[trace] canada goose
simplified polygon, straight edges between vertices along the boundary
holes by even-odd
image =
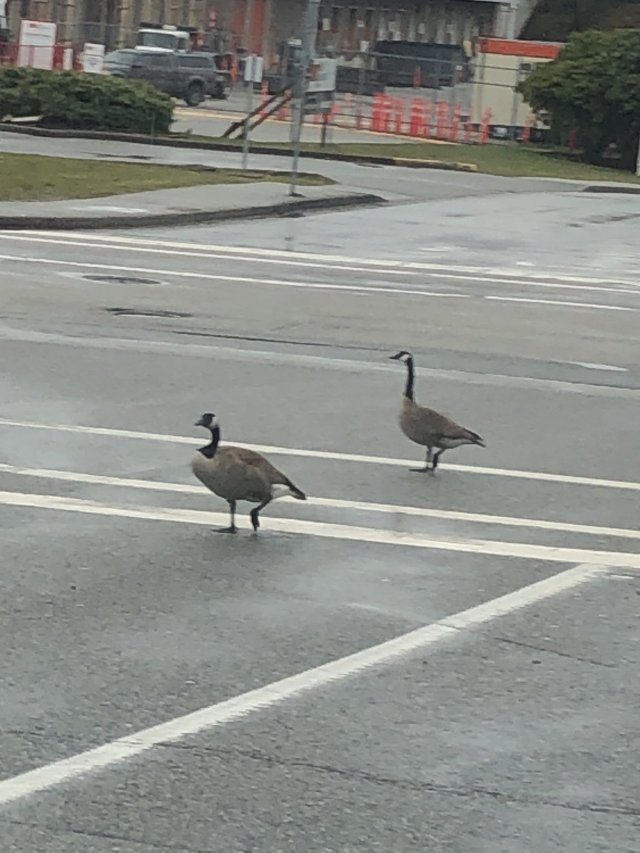
[[[426,464],[424,468],[409,470],[423,472],[435,472],[441,455],[445,450],[468,444],[473,444],[485,447],[483,439],[475,433],[461,426],[451,419],[433,410],[417,404],[414,399],[414,363],[412,354],[406,350],[389,357],[393,360],[403,360],[407,367],[407,378],[399,421],[403,433],[412,441],[427,447]],[[434,448],[438,448],[437,452],[433,452]]]
[[[259,512],[275,498],[289,495],[300,500],[306,500],[306,495],[300,490],[282,473],[278,470],[262,455],[252,450],[234,446],[218,447],[220,439],[220,428],[216,416],[212,413],[205,413],[195,424],[211,431],[211,442],[197,451],[192,460],[192,472],[207,488],[228,502],[231,515],[231,525],[219,532],[236,533],[235,514],[237,501],[242,500],[260,504],[250,512],[253,528],[256,532],[260,526]]]

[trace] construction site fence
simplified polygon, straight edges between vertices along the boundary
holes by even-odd
[[[486,144],[490,140],[493,114],[490,108],[486,109],[479,122],[473,122],[468,114],[464,113],[461,104],[416,97],[412,99],[396,98],[381,93],[374,96],[370,104],[363,104],[349,94],[337,97],[329,110],[308,114],[305,122],[316,125],[326,125],[330,136],[330,128],[334,127],[364,131],[372,133],[398,135],[413,139],[436,140],[445,142]],[[286,122],[291,120],[291,103],[285,103],[275,114],[275,120]],[[532,116],[517,138],[525,141],[531,139]],[[266,86],[262,93],[263,103],[268,99]]]
[[[416,138],[485,143],[492,138],[506,138],[536,141],[544,139],[546,132],[516,92],[516,87],[523,75],[483,65],[484,78],[493,70],[490,86],[474,74],[473,63],[421,60],[413,65],[404,57],[384,57],[388,67],[383,73],[377,66],[378,55],[369,53],[356,55],[360,67],[338,65],[337,88],[330,110],[311,115],[307,120],[320,124]],[[57,70],[84,70],[82,47],[59,42],[49,47],[20,47],[14,43],[0,44],[0,65],[26,65]],[[278,73],[268,72],[259,88],[263,104],[287,79]],[[245,87],[236,59],[229,66],[233,94]],[[285,105],[275,117],[287,121],[290,107]],[[390,65],[389,60],[403,60]],[[370,67],[367,74],[365,59]]]

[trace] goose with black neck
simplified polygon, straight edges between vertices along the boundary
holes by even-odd
[[[192,460],[192,472],[210,491],[227,501],[230,511],[230,526],[219,532],[237,533],[235,521],[237,501],[245,501],[259,504],[249,512],[254,532],[260,527],[259,513],[274,499],[288,495],[299,500],[306,500],[306,495],[260,453],[249,449],[230,445],[220,446],[221,431],[216,415],[210,412],[202,415],[195,424],[210,431],[211,441],[196,452]]]
[[[425,467],[409,470],[424,473],[434,474],[443,451],[465,445],[477,445],[485,448],[484,440],[476,433],[460,425],[448,417],[432,409],[416,404],[414,395],[415,375],[414,359],[411,352],[404,350],[390,357],[393,360],[403,361],[408,369],[404,393],[400,411],[399,422],[402,431],[410,440],[427,448]]]

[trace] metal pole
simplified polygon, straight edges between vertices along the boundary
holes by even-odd
[[[249,81],[244,80],[247,87],[246,96],[246,117],[243,136],[242,165],[242,169],[246,170],[248,165],[249,143],[249,136],[250,114],[253,108],[253,60],[251,60],[250,75]],[[249,48],[251,40],[251,27],[253,15],[253,0],[247,0],[247,4],[245,12],[244,43],[245,41],[245,70],[242,77],[247,77],[247,65],[249,61],[249,57],[253,55]]]
[[[311,63],[315,57],[315,51],[320,0],[307,0],[300,64],[298,69],[297,92],[297,106],[295,117],[293,139],[293,152],[291,176],[289,191],[289,196],[295,196],[298,174],[302,129],[304,118],[304,105],[306,96],[308,72]]]

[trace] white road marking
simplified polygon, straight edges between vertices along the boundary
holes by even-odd
[[[154,275],[162,277],[170,276],[174,277],[218,281],[225,283],[263,285],[310,290],[316,290],[351,293],[365,293],[398,294],[422,297],[451,298],[471,298],[470,295],[450,292],[378,286],[354,285],[307,282],[259,277],[237,276],[222,274],[201,273],[181,270],[153,269],[152,268],[84,262],[15,256],[11,255],[0,255],[0,260],[5,260],[22,263],[30,263],[70,267],[80,269],[98,269],[103,273],[107,271],[142,273],[146,275]]]
[[[463,465],[452,463],[446,463],[446,470],[475,474],[584,486],[589,486],[632,491],[640,491],[640,482],[593,478],[561,474]],[[0,426],[39,429],[129,439],[134,439],[191,445],[195,448],[202,443],[201,439],[185,436],[152,433],[103,427],[95,427],[25,421],[0,417]],[[305,449],[246,443],[234,441],[235,445],[245,447],[266,454],[321,459],[360,464],[371,464],[404,467],[415,467],[415,459],[394,458]]]
[[[159,254],[179,257],[183,256],[206,259],[231,259],[228,254],[209,250],[204,246],[200,247],[195,243],[190,251],[178,249],[165,249],[145,245],[130,245],[80,242],[79,240],[70,240],[50,239],[46,237],[35,238],[22,236],[24,232],[15,233],[14,240],[24,240],[29,242],[46,243],[57,245],[90,248],[99,248],[118,251],[129,251],[141,254]],[[279,266],[291,266],[318,269],[318,262],[301,261],[290,259],[279,259],[238,254],[233,256],[231,260],[255,263],[273,264]],[[331,264],[331,269],[336,270],[354,272],[372,272],[370,267]],[[387,269],[384,274],[393,275],[418,276],[422,273],[395,269]],[[0,238],[8,239],[11,235],[7,233],[0,233]]]
[[[512,527],[522,527],[560,532],[634,539],[640,539],[640,530],[551,521],[539,519],[484,514],[410,506],[310,496],[304,505],[291,499],[291,506],[300,509],[311,506],[379,513],[401,516],[429,518]],[[16,475],[67,482],[132,489],[197,495],[209,498],[209,493],[200,485],[101,475],[53,469],[30,468],[0,463],[0,472]]]
[[[605,575],[607,569],[601,565],[577,565],[556,575],[529,585],[387,641],[272,683],[128,735],[95,748],[48,764],[0,782],[0,806],[53,788],[136,757],[158,746],[219,727],[302,695],[321,687],[327,687],[363,673],[372,668],[386,665],[446,640],[465,637],[463,633],[476,629],[501,617],[569,591]]]
[[[397,374],[398,368],[390,365],[387,357],[382,354],[380,362],[305,354],[297,352],[274,350],[256,350],[219,344],[187,343],[184,337],[180,342],[134,338],[77,336],[7,327],[0,323],[0,340],[16,342],[38,343],[57,346],[171,355],[185,357],[257,362],[263,367],[265,363],[301,367],[310,367],[344,372]],[[598,384],[515,375],[420,367],[421,374],[434,380],[492,387],[525,388],[548,392],[574,394],[622,399],[640,400],[640,388]],[[3,269],[3,276],[12,274]]]
[[[526,543],[456,537],[432,537],[426,534],[413,534],[399,531],[288,518],[268,515],[265,524],[271,532],[302,534],[321,538],[451,552],[565,563],[602,564],[625,568],[640,568],[640,553],[558,547]],[[35,509],[142,520],[168,522],[211,527],[215,525],[226,526],[229,518],[228,513],[155,506],[135,506],[86,500],[46,494],[0,491],[0,505]]]
[[[563,363],[581,367],[586,369],[603,371],[614,372],[628,372],[628,368],[621,367],[613,365],[604,364],[567,361]]]
[[[110,250],[135,252],[139,254],[155,254],[203,259],[227,259],[230,255],[196,244],[176,244],[191,246],[189,251],[182,248],[160,248],[145,241],[139,244],[130,245],[119,243],[112,245],[102,242],[89,242],[80,238],[66,240],[41,236],[36,237],[24,236],[24,232],[17,233],[13,232],[12,240],[52,244],[56,245],[89,248],[102,248]],[[471,282],[485,284],[496,284],[553,289],[566,289],[582,291],[597,291],[609,293],[640,295],[640,291],[636,289],[623,289],[619,287],[606,287],[599,285],[573,284],[543,281],[533,281],[527,278],[499,277],[488,275],[437,272],[436,277],[461,282]],[[292,266],[317,269],[318,262],[294,260],[289,258],[277,258],[243,255],[239,249],[239,254],[233,256],[234,261]],[[385,275],[424,277],[425,271],[402,268],[384,268]],[[337,265],[330,264],[332,270],[370,273],[374,271],[370,266]],[[11,235],[0,233],[0,238],[8,239]]]
[[[436,271],[468,273],[474,275],[488,274],[507,278],[511,277],[522,278],[522,268],[507,269],[479,266],[416,262],[361,257],[348,255],[335,255],[257,247],[233,246],[221,244],[204,244],[111,235],[83,234],[76,232],[66,232],[46,231],[47,239],[53,236],[85,241],[98,241],[106,243],[172,247],[193,250],[200,248],[204,251],[214,251],[231,256],[242,254],[261,258],[272,257],[288,260],[296,259],[310,260],[322,265],[347,263],[369,268]],[[534,273],[526,279],[546,281],[550,278],[559,281],[600,285],[604,279],[598,278],[547,272],[541,273]],[[616,279],[605,279],[606,283],[637,288],[636,280]],[[20,235],[27,235],[37,241],[43,237],[42,232],[25,230],[20,231]],[[16,232],[4,230],[0,235],[10,239],[16,237]]]
[[[557,289],[565,289],[583,291],[598,291],[613,294],[631,294],[640,297],[640,290],[620,287],[621,286],[605,287],[600,285],[572,284],[547,281],[535,281],[525,278],[497,277],[486,275],[465,275],[440,272],[436,274],[438,279],[449,279],[462,282],[467,281],[483,284],[502,284],[517,287]]]
[[[633,307],[573,301],[550,300],[518,297],[511,297],[495,295],[488,295],[483,298],[489,301],[493,301],[534,304],[547,305],[552,305],[566,307],[574,307],[601,310],[632,312],[639,310]]]
[[[600,310],[634,312],[639,310],[631,307],[602,304],[501,296],[497,295],[475,295],[462,293],[393,287],[306,282],[283,279],[270,279],[262,277],[236,276],[225,274],[215,274],[169,269],[164,269],[62,260],[5,255],[0,255],[0,260],[22,263],[69,267],[77,269],[99,269],[102,273],[109,271],[136,273],[159,276],[219,281],[225,283],[231,283],[281,287],[308,290],[316,290],[349,293],[371,293],[415,296],[417,297],[491,300],[505,302],[528,303],[566,307],[577,307]]]

